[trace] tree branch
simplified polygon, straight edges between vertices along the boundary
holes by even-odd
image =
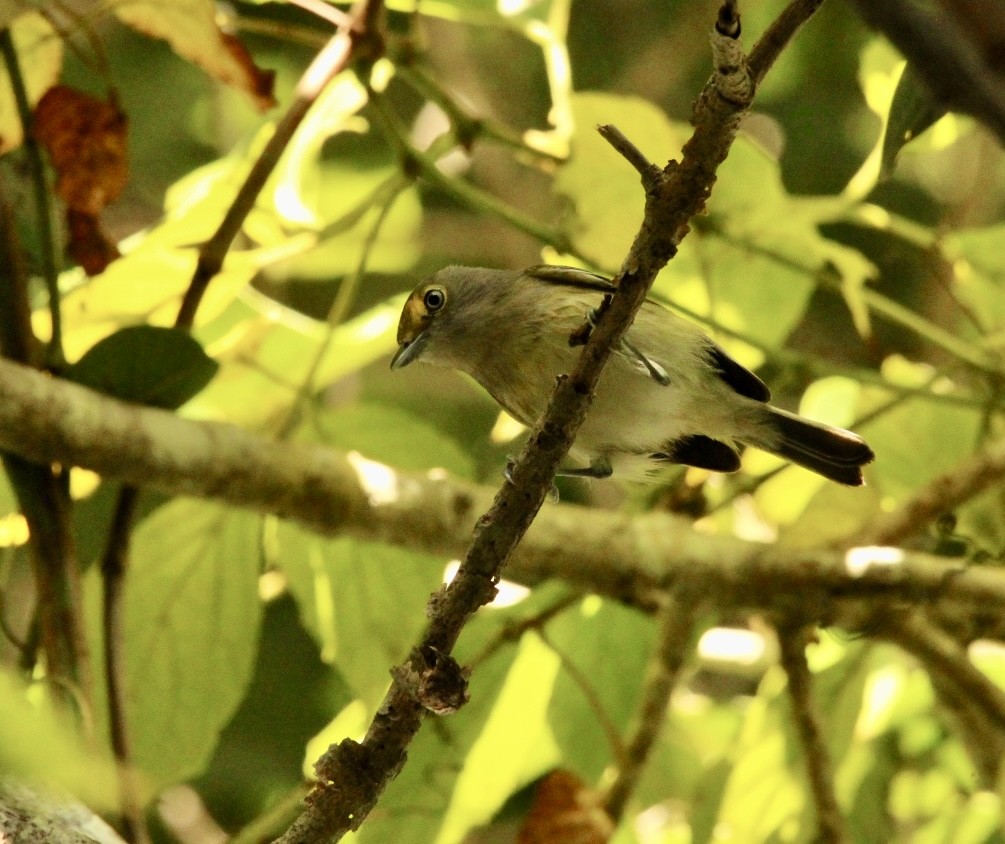
[[[659,632],[655,648],[647,670],[642,700],[634,729],[625,746],[624,759],[620,761],[615,779],[607,791],[604,803],[605,810],[615,823],[620,820],[628,801],[638,784],[647,761],[661,733],[670,699],[690,649],[699,606],[693,595],[673,593],[663,604],[658,613]]]
[[[196,269],[185,295],[176,322],[177,327],[190,328],[202,298],[211,280],[220,270],[233,241],[261,191],[300,124],[329,81],[363,54],[376,58],[383,49],[382,36],[375,24],[383,8],[381,0],[357,0],[349,17],[316,56],[297,84],[293,101],[277,125],[275,131],[256,160],[217,230],[200,248]]]
[[[32,369],[0,359],[0,448],[37,463],[82,466],[110,479],[169,493],[207,498],[294,520],[324,535],[344,534],[457,557],[468,545],[478,514],[490,505],[494,490],[460,481],[402,472],[317,445],[278,443],[228,424],[187,420],[165,411],[126,404],[72,383],[48,377]],[[885,563],[879,552],[856,548],[852,554],[832,549],[802,551],[695,533],[686,521],[659,512],[636,515],[595,510],[567,504],[545,505],[511,562],[506,575],[530,584],[557,577],[575,586],[653,611],[667,589],[694,584],[720,606],[771,608],[796,600],[812,619],[858,628],[862,619],[848,609],[854,602],[899,599],[983,618],[990,609],[1005,604],[1005,572],[992,567],[969,566],[924,554],[905,552],[899,562]],[[980,634],[1005,636],[1000,625]],[[992,611],[987,623],[994,624],[1000,614]]]
[[[787,622],[777,625],[781,662],[786,673],[793,717],[801,740],[811,790],[817,814],[818,835],[816,840],[824,844],[839,844],[847,840],[844,822],[836,798],[832,763],[811,693],[811,674],[806,660],[805,649],[813,629],[801,622]]]
[[[894,642],[919,659],[930,673],[951,681],[952,686],[983,710],[987,725],[1000,735],[1005,735],[1005,693],[973,665],[964,649],[958,641],[929,622],[920,611],[913,610],[908,612],[876,612],[874,616],[880,635]]]

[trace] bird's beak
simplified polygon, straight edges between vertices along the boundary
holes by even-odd
[[[428,336],[427,331],[423,331],[418,334],[410,341],[404,341],[400,342],[399,348],[392,359],[390,365],[391,369],[399,369],[404,367],[411,363],[419,357],[424,349],[428,341]]]

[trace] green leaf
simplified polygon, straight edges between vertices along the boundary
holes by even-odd
[[[0,669],[0,780],[30,781],[68,790],[94,807],[114,809],[117,803],[117,787],[114,767],[110,759],[97,755],[93,748],[89,749],[74,728],[45,695],[41,685],[31,688],[25,687],[16,677]]]
[[[717,824],[725,824],[736,841],[764,842],[784,824],[800,817],[808,801],[800,778],[793,773],[790,764],[791,746],[786,737],[786,714],[777,701],[786,688],[782,668],[774,668],[767,673],[756,698],[749,704],[743,730],[734,750],[733,768],[723,794]]]
[[[244,696],[255,661],[261,616],[258,582],[260,566],[260,520],[257,516],[201,501],[182,499],[165,504],[139,525],[133,537],[131,565],[125,592],[124,629],[127,699],[134,743],[134,762],[154,786],[177,782],[201,772],[212,754],[218,736]]]
[[[441,840],[460,841],[471,827],[486,823],[514,792],[559,763],[561,757],[552,737],[547,718],[553,683],[560,670],[558,656],[533,635],[521,638],[517,656],[495,700],[482,732],[464,761],[441,832]]]
[[[892,175],[897,156],[902,148],[942,117],[949,110],[933,100],[929,91],[912,64],[908,63],[897,85],[887,119],[882,151],[881,177]]]
[[[569,201],[570,213],[562,222],[563,230],[576,246],[577,250],[599,266],[613,271],[622,261],[642,220],[644,208],[644,193],[639,183],[638,173],[596,131],[597,124],[612,124],[630,128],[631,141],[654,161],[662,162],[678,154],[687,134],[654,105],[641,99],[597,93],[580,93],[572,96],[574,126],[570,158],[560,167],[554,183],[554,190]]]
[[[557,679],[548,715],[555,737],[562,751],[564,763],[586,780],[595,780],[610,763],[613,750],[601,716],[623,734],[637,706],[642,681],[653,645],[654,625],[652,619],[612,602],[592,597],[586,599],[577,611],[567,612],[549,626],[549,639],[561,656],[574,666],[575,678],[564,666]],[[604,717],[595,712],[594,703],[602,708]],[[588,683],[589,691],[585,693],[580,681]]]
[[[1005,262],[1005,225],[996,225],[981,229],[974,229],[957,232],[948,237],[945,246],[947,253],[954,257],[953,290],[973,313],[985,330],[995,332],[984,341],[991,347],[1000,348],[1005,340]]]
[[[400,662],[425,625],[425,608],[430,594],[441,585],[447,559],[354,539],[323,539],[289,522],[278,524],[275,539],[275,563],[287,577],[289,588],[298,604],[303,625],[318,643],[323,661],[336,665],[354,691],[371,709],[378,702],[387,686],[389,669]]]
[[[0,518],[19,511],[20,507],[15,494],[11,486],[10,481],[5,471],[0,468]]]
[[[313,384],[318,390],[373,363],[396,348],[395,333],[405,296],[400,294],[382,302],[331,330],[325,324],[288,313],[263,297],[249,296],[234,302],[219,318],[199,332],[209,346],[222,339],[224,348],[220,353],[221,371],[209,387],[194,400],[193,411],[203,416],[222,416],[237,424],[254,427],[288,411],[319,350],[324,346]]]
[[[97,343],[78,361],[63,373],[67,379],[123,400],[168,409],[177,408],[198,393],[216,374],[219,365],[207,356],[198,342],[182,330],[143,325],[124,328]]]
[[[441,468],[455,475],[467,478],[474,477],[474,462],[453,440],[421,418],[394,407],[371,403],[360,403],[315,415],[309,428],[301,432],[303,437],[346,451],[357,451],[371,460],[377,460],[394,467],[409,470]]]
[[[859,431],[870,444],[878,457],[869,471],[870,477],[875,479],[884,496],[903,497],[935,477],[952,469],[974,452],[981,424],[981,415],[978,410],[918,400],[906,400],[883,414],[881,418],[863,426]],[[876,389],[877,404],[886,400],[887,396]],[[866,388],[863,394],[869,397],[874,392]]]

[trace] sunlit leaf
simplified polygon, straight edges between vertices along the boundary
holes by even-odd
[[[637,172],[595,131],[598,124],[614,124],[630,132],[632,142],[654,161],[663,162],[679,154],[680,148],[687,135],[652,104],[644,100],[597,93],[584,93],[573,95],[572,104],[575,126],[570,158],[558,171],[553,188],[570,204],[570,213],[563,222],[563,228],[579,251],[600,266],[613,270],[620,264],[642,220],[644,197]]]
[[[38,12],[27,12],[19,14],[23,9],[22,4],[15,4],[16,11],[0,10],[0,28],[10,23],[11,35],[23,78],[30,106],[34,106],[47,89],[58,80],[62,67],[63,41],[56,33],[48,19]],[[0,155],[22,144],[23,128],[10,80],[4,63],[0,63]]]
[[[287,311],[264,297],[250,296],[234,303],[216,323],[206,327],[206,348],[221,365],[221,371],[209,386],[192,403],[189,409],[195,415],[225,418],[238,423],[254,426],[290,410],[291,404],[307,378],[316,357],[318,361],[312,386],[319,390],[393,352],[397,324],[405,296],[401,295],[387,300],[335,328],[328,339],[326,325]]]
[[[255,660],[262,608],[258,593],[260,519],[254,515],[195,500],[176,500],[159,508],[137,528],[133,537],[128,587],[125,592],[123,635],[126,652],[126,685],[136,765],[153,783],[166,784],[200,773],[215,748],[217,737],[244,696]]]
[[[947,111],[946,107],[935,102],[926,86],[912,64],[908,63],[899,81],[889,110],[883,144],[881,175],[887,176],[893,171],[897,155],[903,147],[932,125]]]
[[[551,736],[547,716],[553,683],[559,670],[558,657],[534,636],[527,636],[521,640],[516,658],[487,718],[482,732],[466,758],[441,832],[442,840],[454,841],[473,826],[487,822],[511,794],[558,762],[559,752]]]
[[[96,753],[93,747],[89,748],[72,723],[59,713],[52,700],[47,698],[41,686],[31,689],[27,688],[12,674],[0,669],[0,779],[43,784],[49,788],[64,789],[88,802],[92,807],[114,809],[117,801],[117,789],[114,766],[109,758]]]

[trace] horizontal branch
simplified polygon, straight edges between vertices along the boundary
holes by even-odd
[[[495,490],[430,473],[407,473],[317,445],[276,442],[228,424],[188,420],[168,412],[127,404],[0,358],[0,448],[36,462],[81,466],[112,480],[154,489],[168,494],[202,497],[290,519],[324,535],[348,535],[446,555],[460,555],[467,548],[477,519],[491,501]],[[840,624],[844,599],[895,599],[960,604],[977,609],[1005,603],[1005,572],[985,567],[963,567],[929,555],[905,552],[899,564],[869,564],[868,552],[859,549],[851,560],[842,549],[800,551],[695,533],[686,521],[661,513],[631,515],[564,504],[547,504],[508,565],[507,576],[528,583],[559,577],[571,585],[651,610],[669,588],[692,585],[721,605],[772,609],[796,600],[808,619]]]

